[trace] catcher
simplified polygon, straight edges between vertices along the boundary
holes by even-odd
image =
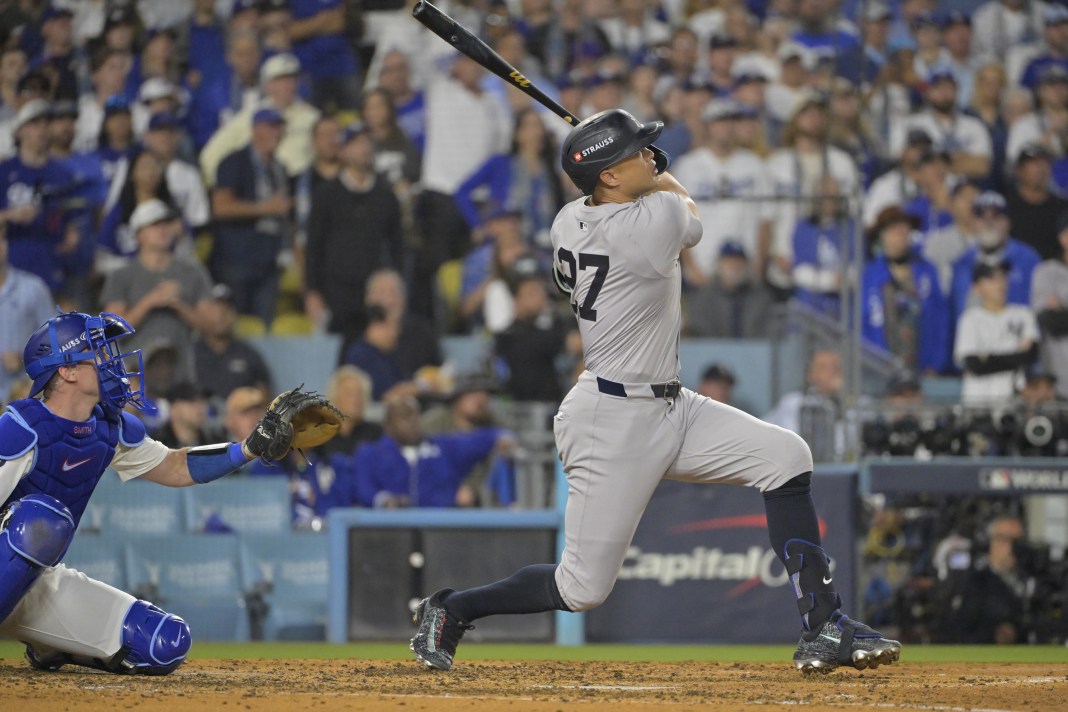
[[[36,669],[53,671],[68,663],[117,673],[165,675],[182,664],[191,646],[190,629],[181,618],[61,564],[92,493],[108,466],[125,481],[138,478],[171,487],[205,484],[233,472],[255,457],[270,461],[281,459],[293,448],[313,447],[332,438],[344,416],[324,398],[297,388],[277,396],[255,429],[243,442],[173,450],[148,437],[142,423],[122,408],[151,409],[145,399],[140,350],[124,353],[119,342],[135,330],[122,318],[110,313],[95,315],[71,312],[50,319],[29,337],[23,357],[26,372],[33,381],[29,398],[12,402],[0,417],[0,599],[0,635],[25,642],[28,662]]]

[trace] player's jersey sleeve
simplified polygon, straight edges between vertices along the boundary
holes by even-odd
[[[33,469],[34,448],[28,452],[11,460],[0,460],[0,504],[6,501],[21,479]]]
[[[151,470],[161,463],[169,453],[169,449],[161,443],[151,438],[146,436],[142,442],[134,448],[118,443],[110,466],[117,472],[123,481],[128,481],[144,474]]]
[[[631,234],[654,269],[664,277],[672,276],[681,250],[696,245],[702,237],[703,229],[701,221],[690,212],[683,197],[675,193],[664,191],[658,191],[640,198],[634,214]]]

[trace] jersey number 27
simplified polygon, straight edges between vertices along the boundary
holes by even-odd
[[[581,305],[573,299],[571,303],[572,308],[582,320],[597,321],[597,312],[594,305],[606,279],[609,268],[609,256],[587,253],[579,253],[577,261],[575,255],[571,251],[562,247],[557,250],[557,257],[560,263],[568,265],[567,274],[560,272],[560,278],[569,290],[574,290],[577,280],[578,271],[592,268],[596,270],[591,284]]]

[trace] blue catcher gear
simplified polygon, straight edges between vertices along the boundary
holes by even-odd
[[[131,606],[124,620],[121,636],[122,648],[109,659],[95,658],[27,645],[25,655],[32,668],[39,670],[53,672],[68,664],[76,665],[121,674],[164,675],[171,673],[183,663],[191,645],[190,631],[185,621],[176,615],[170,614],[143,600],[137,600]]]
[[[76,527],[70,512],[62,503],[50,496],[42,494],[31,494],[11,503],[0,519],[0,623],[8,617],[26,592],[38,578],[42,569],[61,562],[73,537]]]
[[[38,394],[61,365],[71,366],[84,361],[92,361],[97,367],[101,402],[118,410],[129,404],[141,410],[153,410],[145,398],[143,372],[143,359],[140,349],[123,353],[117,343],[119,339],[134,333],[134,329],[127,321],[115,314],[105,312],[95,316],[77,312],[67,312],[51,319],[36,330],[27,342],[24,352],[24,362],[27,375],[33,380],[30,396]],[[137,371],[128,370],[126,360],[136,359]],[[133,376],[138,378],[138,388],[133,390],[131,383]]]

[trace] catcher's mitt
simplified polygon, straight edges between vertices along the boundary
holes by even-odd
[[[300,450],[321,445],[336,435],[345,416],[325,398],[314,392],[301,391],[302,386],[278,395],[269,406],[267,412],[250,435],[243,441],[243,449],[247,455],[269,461],[283,459],[293,447]]]

